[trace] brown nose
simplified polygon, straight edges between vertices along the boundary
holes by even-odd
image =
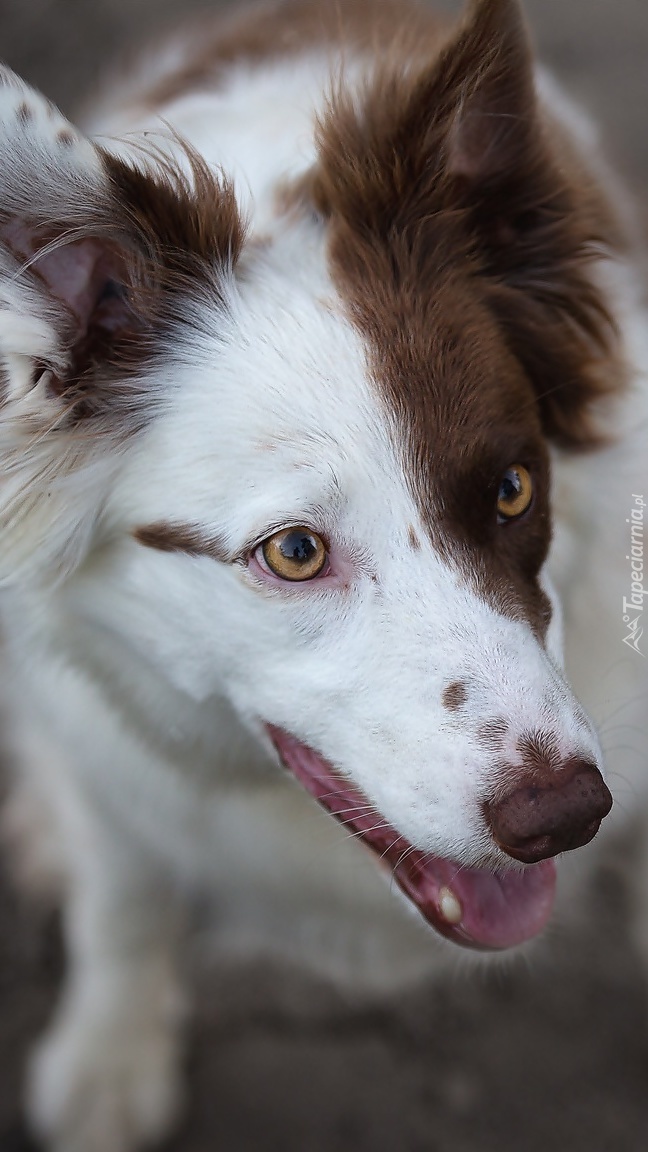
[[[572,759],[559,769],[534,776],[531,782],[520,785],[503,797],[485,803],[484,811],[496,843],[508,855],[525,863],[532,863],[587,844],[595,835],[612,805],[612,797],[598,769],[588,761]]]

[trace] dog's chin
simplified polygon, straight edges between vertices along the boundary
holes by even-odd
[[[337,772],[326,760],[282,729],[267,724],[267,731],[283,763],[318,802],[367,845],[390,870],[396,882],[434,929],[455,943],[473,949],[495,951],[513,947],[533,938],[544,928],[551,914],[555,896],[556,872],[554,862],[549,860],[520,869],[511,868],[495,872],[484,868],[466,867],[452,860],[434,856],[415,847],[382,817],[364,795]]]

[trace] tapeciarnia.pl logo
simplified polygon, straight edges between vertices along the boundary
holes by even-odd
[[[626,626],[627,633],[622,642],[634,649],[640,656],[646,656],[639,646],[643,633],[641,621],[645,606],[644,598],[648,593],[648,588],[644,588],[644,525],[646,504],[643,495],[633,494],[634,505],[626,522],[630,527],[630,553],[625,558],[630,562],[631,588],[630,597],[623,596],[623,622]]]

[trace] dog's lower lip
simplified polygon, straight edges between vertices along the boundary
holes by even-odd
[[[267,723],[266,729],[282,761],[322,806],[364,841],[389,868],[398,885],[435,929],[455,943],[478,950],[500,950],[520,944],[538,934],[545,926],[553,906],[556,875],[553,860],[547,860],[520,870],[507,870],[496,874],[485,869],[463,867],[454,861],[430,855],[416,848],[381,818],[363,795],[318,754],[282,729]]]

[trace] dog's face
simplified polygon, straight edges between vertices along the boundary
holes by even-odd
[[[389,862],[403,888],[440,932],[477,947],[505,947],[539,931],[550,910],[554,876],[548,857],[591,839],[609,806],[595,735],[561,673],[559,611],[544,569],[551,539],[549,441],[587,442],[589,406],[612,359],[603,307],[586,267],[590,224],[543,142],[520,15],[510,0],[485,0],[435,65],[379,71],[359,104],[339,96],[320,128],[318,163],[299,188],[308,209],[278,216],[272,237],[246,240],[233,193],[190,157],[188,184],[101,153],[46,117],[36,97],[13,84],[3,91],[5,136],[34,136],[84,173],[86,206],[47,186],[35,220],[9,187],[4,231],[15,332],[1,330],[8,374],[3,441],[9,453],[3,508],[10,578],[33,569],[74,571],[102,620],[187,696],[202,701],[222,694],[318,799]],[[40,252],[33,269],[15,277],[16,265]],[[23,178],[32,162],[25,147],[20,163]],[[501,871],[514,860],[536,867]]]

